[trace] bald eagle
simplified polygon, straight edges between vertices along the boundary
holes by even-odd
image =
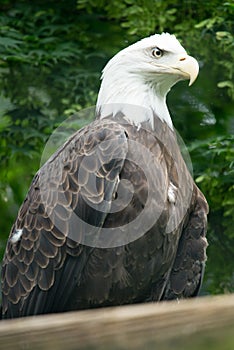
[[[173,35],[165,33],[150,36],[120,51],[109,61],[104,69],[96,107],[96,120],[75,133],[41,168],[35,176],[9,235],[2,266],[2,318],[9,318],[123,304],[166,300],[196,296],[201,285],[206,258],[206,232],[208,207],[205,198],[194,182],[181,155],[172,121],[166,103],[166,96],[171,87],[180,80],[188,79],[191,85],[196,79],[199,69],[197,61],[189,55]]]

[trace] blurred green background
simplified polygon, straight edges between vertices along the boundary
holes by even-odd
[[[234,14],[234,2],[213,0],[208,1],[194,0],[127,0],[123,1],[91,0],[62,0],[58,1],[0,0],[0,213],[0,253],[2,257],[9,232],[32,179],[39,166],[44,146],[51,133],[64,119],[85,108],[94,105],[100,84],[101,71],[108,59],[121,49],[143,37],[164,31],[175,34],[189,53],[198,59],[200,66],[200,76],[191,89],[186,82],[178,84],[168,96],[168,103],[175,126],[189,149],[192,160],[195,180],[204,193],[210,206],[208,238],[209,242],[207,266],[203,288],[203,293],[208,294],[234,292],[234,150],[233,146],[234,116],[234,84],[233,80],[234,58],[233,22]],[[81,117],[80,126],[89,122]]]

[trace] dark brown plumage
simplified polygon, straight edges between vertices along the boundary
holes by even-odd
[[[162,125],[161,134],[156,136],[146,125],[138,131],[136,127],[126,123],[120,124],[110,118],[95,122],[87,128],[77,132],[64,147],[53,156],[36,175],[14,225],[8,242],[2,268],[3,304],[3,317],[13,317],[91,307],[185,297],[196,295],[200,286],[205,259],[206,242],[204,238],[205,234],[207,205],[203,196],[194,183],[178,150],[174,134],[166,125]],[[69,219],[72,211],[78,212],[84,221],[89,221],[91,216],[97,227],[121,227],[126,221],[131,222],[144,208],[149,192],[159,200],[150,208],[149,217],[158,211],[157,206],[160,201],[164,204],[159,218],[146,234],[129,244],[113,248],[95,248],[79,244],[86,232],[82,232],[82,228],[73,227]],[[114,145],[118,144],[120,148],[114,147],[94,156],[101,161],[104,156],[106,165],[116,157],[116,151],[119,158],[107,170],[104,165],[99,169],[92,163],[92,167],[85,169],[86,178],[81,180],[87,184],[82,194],[83,198],[91,192],[88,179],[92,171],[98,171],[99,191],[88,199],[98,204],[103,195],[110,195],[106,190],[112,188],[111,197],[113,193],[113,185],[119,175],[134,184],[134,195],[130,203],[123,211],[105,215],[89,207],[84,199],[80,199],[80,187],[78,174],[84,154],[92,157],[92,151],[98,143],[115,139]],[[183,200],[184,196],[183,189],[178,189],[176,206],[170,204],[167,198],[166,188],[170,182],[177,183],[178,176],[173,157],[168,154],[168,150],[177,155],[177,167],[182,172],[183,180],[192,191],[189,206],[184,216]],[[149,189],[143,170],[124,158],[131,159],[136,149],[132,149],[130,139],[144,146],[154,154],[155,164],[148,164],[147,159],[143,159],[146,168],[151,168],[154,187]],[[171,210],[175,210],[173,216],[179,218],[174,230],[165,234]],[[16,229],[23,229],[22,237],[16,243],[12,243],[11,238]],[[165,133],[169,140],[162,140]],[[123,192],[128,193],[128,183],[126,187]],[[167,154],[165,159],[165,145],[167,145]],[[157,173],[153,172],[156,165]],[[158,167],[161,158],[163,160]]]
[[[99,119],[74,134],[65,145],[52,156],[36,175],[12,228],[4,256],[2,270],[2,317],[7,318],[104,306],[197,296],[200,287],[206,258],[206,216],[208,209],[206,200],[193,181],[181,155],[173,129],[154,114],[154,124],[158,126],[154,130],[150,122],[142,122],[140,127],[129,122],[120,114]]]

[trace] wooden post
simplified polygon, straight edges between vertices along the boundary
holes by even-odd
[[[234,350],[234,295],[213,297],[205,297],[177,302],[151,303],[73,312],[68,313],[30,317],[0,322],[0,349],[7,350],[13,349],[46,350],[107,349],[133,349],[186,350]]]

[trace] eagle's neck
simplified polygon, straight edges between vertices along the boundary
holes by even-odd
[[[117,73],[109,71],[106,75],[104,71],[103,79],[99,93],[97,103],[97,113],[101,119],[111,115],[116,116],[119,112],[123,113],[130,122],[140,127],[142,122],[150,122],[153,129],[157,126],[154,125],[154,113],[163,121],[167,123],[170,128],[173,128],[171,118],[166,103],[166,96],[169,89],[165,87],[159,82],[150,82],[144,77],[134,75],[133,73],[129,74],[117,71]]]

